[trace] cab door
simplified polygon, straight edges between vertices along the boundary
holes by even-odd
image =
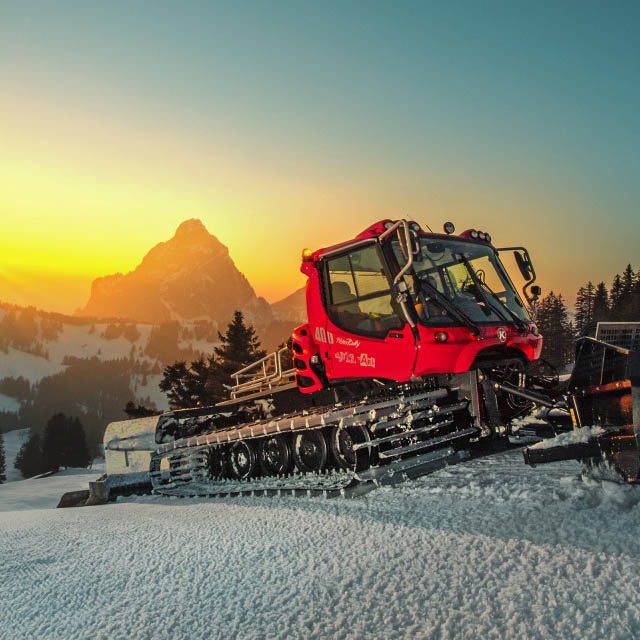
[[[323,268],[324,301],[327,314],[323,350],[327,376],[331,380],[354,378],[384,378],[405,382],[411,378],[416,357],[416,344],[411,328],[405,321],[392,295],[390,275],[385,266],[382,253],[376,241],[325,257]]]

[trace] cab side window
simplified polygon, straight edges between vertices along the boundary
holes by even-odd
[[[351,333],[373,337],[384,338],[389,330],[402,328],[404,323],[394,306],[389,281],[385,273],[377,245],[369,245],[327,261],[327,278],[328,286],[327,297],[329,318],[339,327]]]

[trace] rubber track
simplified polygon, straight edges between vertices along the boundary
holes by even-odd
[[[296,495],[332,497],[359,494],[374,488],[374,483],[360,484],[354,471],[319,473],[297,473],[284,477],[269,477],[246,480],[212,480],[209,475],[209,451],[212,446],[262,438],[271,435],[339,426],[366,426],[370,434],[390,427],[405,426],[409,438],[414,418],[434,420],[461,409],[460,403],[455,403],[447,413],[447,406],[439,407],[434,403],[448,394],[446,388],[419,392],[412,392],[377,402],[363,401],[344,407],[337,406],[265,420],[259,420],[249,424],[198,435],[162,445],[152,456],[151,475],[155,493],[173,496],[209,497],[216,496]],[[169,471],[160,471],[160,460],[169,458]]]

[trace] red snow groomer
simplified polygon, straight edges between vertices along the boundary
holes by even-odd
[[[366,482],[389,482],[422,474],[463,458],[476,444],[508,434],[510,419],[547,394],[540,393],[553,384],[553,380],[534,371],[543,344],[531,310],[540,293],[531,259],[525,247],[494,248],[489,234],[472,229],[457,235],[452,223],[445,223],[443,233],[426,232],[416,222],[381,220],[350,240],[318,251],[304,250],[301,270],[307,277],[306,297],[308,323],[295,329],[290,342],[293,369],[283,367],[284,349],[236,373],[230,399],[215,406],[169,412],[160,418],[155,436],[160,448],[152,455],[151,476],[156,493],[206,495],[292,491],[336,493]],[[513,258],[524,281],[521,298],[500,258],[506,252]]]

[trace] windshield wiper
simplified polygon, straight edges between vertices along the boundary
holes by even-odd
[[[521,332],[526,332],[527,328],[526,323],[513,312],[484,281],[480,279],[466,257],[460,254],[456,254],[465,266],[475,285],[478,292],[484,303],[498,315],[504,322],[509,322],[509,316]],[[491,303],[493,301],[497,302],[499,306]],[[492,298],[487,297],[488,293]],[[508,317],[504,312],[508,312]]]
[[[511,317],[514,323],[522,332],[526,332],[528,329],[526,322],[524,321],[513,312],[504,301],[502,301],[494,291],[484,281],[480,281],[481,286],[493,297],[491,298],[498,302],[502,309],[506,310]]]
[[[428,287],[430,297],[435,299],[437,303],[452,315],[453,315],[470,329],[475,336],[480,335],[480,330],[477,324],[465,313],[454,304],[431,283],[418,277],[421,287]]]

